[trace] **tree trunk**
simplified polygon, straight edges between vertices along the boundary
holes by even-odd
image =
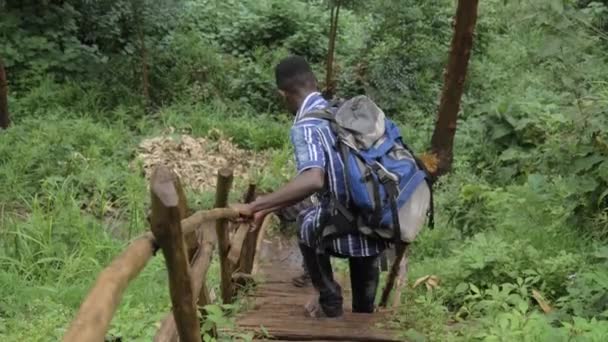
[[[437,120],[431,142],[431,150],[438,163],[434,176],[438,177],[450,171],[453,158],[453,146],[461,97],[463,93],[468,64],[473,42],[473,37],[477,16],[478,0],[458,0],[455,22],[455,26],[447,68],[444,75],[444,83],[439,107]]]
[[[409,244],[400,244],[395,247],[396,251],[396,255],[389,273],[387,277],[386,283],[381,295],[379,306],[386,309],[390,294],[394,287],[399,274],[402,267],[402,260],[407,257],[408,250]],[[405,264],[405,269],[407,266]]]
[[[477,17],[478,0],[458,0],[455,22],[455,26],[447,68],[444,75],[444,83],[438,112],[438,116],[431,142],[431,153],[421,155],[421,160],[431,174],[436,178],[450,171],[453,158],[453,143],[457,125],[457,121],[461,98],[464,88],[464,83],[473,42],[473,35]],[[387,307],[390,293],[397,281],[401,268],[407,269],[407,245],[397,246],[396,255],[381,296],[380,307]],[[404,264],[400,265],[404,258]],[[399,299],[395,298],[397,303]]]
[[[334,71],[333,64],[334,66],[335,44],[337,34],[339,14],[340,10],[341,2],[340,0],[336,0],[336,4],[332,6],[331,10],[330,21],[330,26],[328,52],[326,63],[326,72],[325,89],[323,94],[326,99],[330,99],[334,96],[336,88],[334,77],[333,75]]]
[[[10,122],[10,117],[8,109],[8,84],[4,64],[2,59],[0,57],[0,128],[5,129],[9,128]]]
[[[140,59],[142,95],[145,109],[149,109],[151,103],[150,98],[149,66],[148,65],[148,53],[145,42],[145,34],[144,30],[145,26],[145,20],[143,10],[145,5],[143,0],[132,0],[131,4],[132,6],[133,15],[135,19],[136,32],[137,36]]]
[[[142,95],[144,100],[144,104],[145,108],[149,108],[151,103],[150,98],[150,90],[149,73],[148,60],[147,55],[148,55],[145,43],[145,39],[143,31],[140,27],[138,32],[139,37],[140,47],[141,65],[142,85]]]

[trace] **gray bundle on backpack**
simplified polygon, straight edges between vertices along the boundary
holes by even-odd
[[[349,100],[337,103],[322,111],[307,113],[306,116],[327,120],[337,138],[337,149],[344,164],[346,183],[351,203],[340,203],[336,197],[332,202],[332,220],[319,236],[320,239],[355,231],[381,239],[406,242],[412,242],[423,225],[429,211],[432,215],[431,181],[427,172],[404,143],[398,128],[368,96],[358,96]]]

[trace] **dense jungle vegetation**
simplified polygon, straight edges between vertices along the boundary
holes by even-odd
[[[291,53],[307,56],[323,79],[329,32],[329,9],[326,1],[240,0],[0,0],[0,56],[7,70],[12,126],[0,133],[0,341],[36,341],[59,340],[99,271],[135,236],[146,229],[145,213],[149,198],[141,166],[133,163],[140,140],[166,133],[169,127],[196,136],[208,136],[217,128],[243,148],[271,153],[273,160],[258,177],[261,185],[275,188],[293,173],[288,135],[291,119],[283,110],[275,92],[273,68],[277,61]],[[394,318],[411,341],[605,341],[608,331],[608,28],[608,0],[484,0],[480,2],[474,43],[456,135],[453,170],[437,184],[437,228],[424,231],[413,247],[408,289],[403,294],[404,304]],[[419,152],[429,148],[451,38],[455,0],[357,0],[345,2],[340,14],[336,56],[337,91],[340,96],[368,93],[398,122],[407,141]],[[160,318],[170,307],[163,257],[156,257],[126,292],[109,333],[129,341],[149,341]],[[189,191],[192,208],[211,206],[212,194]],[[433,274],[441,280],[438,288],[412,287],[414,279]],[[233,307],[214,318],[219,325],[229,324]]]

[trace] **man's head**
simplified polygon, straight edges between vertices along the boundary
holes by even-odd
[[[313,72],[309,64],[304,58],[297,56],[291,56],[284,59],[276,66],[275,71],[276,83],[280,93],[286,103],[288,110],[294,114],[296,113],[305,97],[312,92],[317,91],[317,83]]]

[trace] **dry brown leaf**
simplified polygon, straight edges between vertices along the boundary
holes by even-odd
[[[426,280],[431,276],[429,275],[422,277],[416,280],[413,286],[413,288],[415,288],[421,284],[426,282]]]
[[[433,275],[427,275],[416,280],[413,286],[413,288],[415,288],[424,283],[424,284],[428,291],[430,291],[434,289],[435,288],[439,287],[439,279],[437,276]]]
[[[427,281],[428,284],[434,288],[438,287],[439,285],[439,279],[438,277],[433,275],[432,277],[431,275]]]
[[[546,314],[550,313],[553,309],[552,308],[548,302],[542,295],[539,291],[535,290],[532,290],[532,295],[533,297],[537,302],[545,314]]]
[[[434,174],[437,170],[439,164],[439,160],[436,154],[435,154],[431,152],[424,152],[426,153],[422,153],[419,157],[420,160],[428,171],[432,174]]]
[[[182,184],[195,190],[202,191],[209,191],[215,189],[216,176],[218,169],[225,167],[233,168],[235,180],[246,183],[251,180],[251,170],[256,169],[262,169],[267,165],[270,158],[268,154],[240,149],[229,139],[225,137],[217,130],[212,133],[215,140],[207,138],[197,138],[184,134],[175,139],[168,135],[143,140],[140,144],[138,159],[142,162],[146,177],[149,178],[155,165],[166,165],[180,176]],[[174,133],[174,129],[170,128],[168,134]]]

